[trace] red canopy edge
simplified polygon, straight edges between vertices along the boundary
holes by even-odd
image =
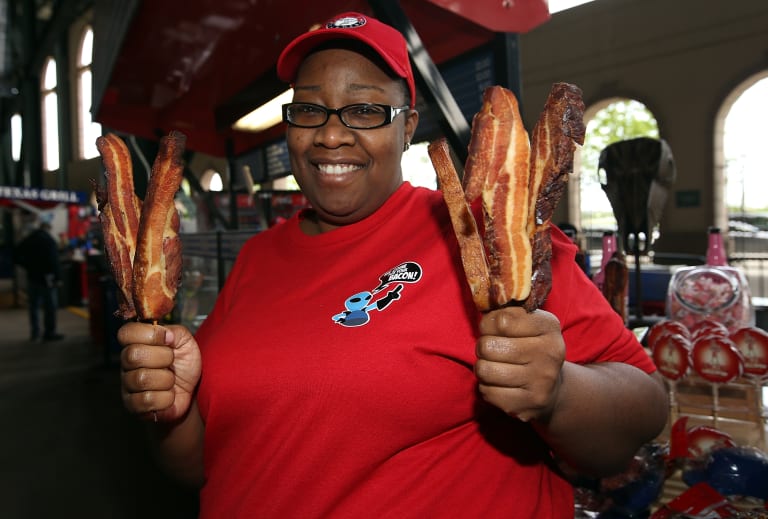
[[[300,9],[292,2],[267,2],[255,9],[238,0],[220,0],[213,5],[206,0],[139,1],[121,38],[113,30],[94,31],[96,52],[113,57],[111,65],[102,67],[107,78],[94,78],[94,119],[110,130],[154,140],[173,129],[187,134],[187,149],[221,157],[241,154],[282,137],[284,128],[279,125],[264,132],[252,133],[234,130],[230,126],[237,118],[267,101],[287,87],[276,79],[275,64],[280,51],[290,39],[339,12],[350,10],[373,14],[366,0],[331,0],[324,2],[307,2]],[[439,64],[486,44],[499,32],[525,32],[550,19],[546,0],[402,0],[400,4],[417,31],[434,63]],[[96,20],[110,20],[109,12],[97,13]],[[99,9],[109,9],[110,3],[104,3]]]

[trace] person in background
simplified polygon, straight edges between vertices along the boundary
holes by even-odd
[[[575,259],[577,263],[588,277],[591,277],[591,272],[590,257],[587,251],[584,250],[579,239],[577,227],[568,222],[560,222],[558,226],[577,248]]]
[[[47,341],[55,341],[63,339],[64,335],[57,333],[58,287],[60,280],[60,262],[58,246],[56,241],[51,234],[51,225],[47,222],[42,222],[39,227],[26,236],[16,247],[16,262],[26,270],[30,333],[30,340],[36,342],[40,340]],[[43,327],[41,331],[39,315],[41,306],[43,311]]]
[[[442,193],[404,183],[400,160],[417,127],[416,94],[406,43],[400,32],[362,13],[344,13],[287,44],[277,63],[278,75],[294,87],[293,101],[282,108],[292,171],[312,207],[253,237],[243,246],[213,309],[194,336],[184,326],[128,322],[120,330],[123,401],[129,411],[146,420],[164,467],[181,479],[200,487],[200,517],[325,518],[560,518],[574,516],[573,490],[561,467],[591,475],[616,473],[627,465],[639,448],[662,430],[667,416],[666,394],[650,358],[574,262],[575,247],[553,227],[553,289],[543,309],[529,313],[515,306],[481,314],[474,306]]]

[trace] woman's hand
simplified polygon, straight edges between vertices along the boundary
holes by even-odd
[[[122,384],[121,392],[124,404],[127,409],[145,419],[167,422],[178,420],[189,411],[201,373],[201,357],[197,343],[187,328],[177,325],[164,326],[134,322],[130,322],[122,326],[118,332],[118,341],[124,347],[121,354]]]
[[[480,323],[481,336],[477,343],[477,360],[475,372],[479,382],[479,390],[486,401],[523,421],[535,420],[546,421],[556,403],[561,382],[561,371],[565,357],[565,346],[558,319],[551,313],[540,310],[529,313],[520,307],[508,307],[485,314]]]
[[[606,362],[583,365],[565,361],[565,346],[558,319],[550,313],[539,310],[528,314],[521,308],[504,308],[484,315],[480,324],[481,336],[477,344],[477,361],[475,370],[483,398],[512,416],[531,423],[560,460],[584,474],[600,477],[623,471],[641,445],[657,436],[666,422],[668,406],[665,390],[657,374],[649,375],[633,365],[617,362]]]

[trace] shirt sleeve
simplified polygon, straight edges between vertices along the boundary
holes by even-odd
[[[566,347],[566,360],[582,364],[604,362],[622,362],[633,365],[648,373],[654,372],[656,368],[651,358],[638,341],[633,332],[625,326],[623,320],[612,308],[602,294],[587,276],[581,270],[575,260],[576,248],[561,231],[553,226],[551,230],[553,251],[552,264],[552,289],[542,309],[554,313],[560,320]]]

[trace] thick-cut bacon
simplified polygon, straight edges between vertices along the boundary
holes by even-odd
[[[531,268],[531,246],[528,227],[529,209],[528,196],[530,144],[519,113],[517,100],[512,92],[500,87],[490,87],[484,92],[482,109],[474,116],[469,148],[470,152],[465,169],[465,194],[470,203],[476,198],[478,185],[482,187],[479,194],[482,199],[485,232],[484,241],[490,273],[490,307],[499,307],[512,300],[523,301],[530,292]]]
[[[159,320],[173,308],[180,278],[182,264],[178,214],[174,204],[174,197],[178,189],[182,178],[183,168],[182,155],[186,140],[185,136],[178,132],[172,132],[161,139],[158,154],[153,165],[138,232],[137,247],[133,265],[133,299],[139,318],[146,320]]]
[[[96,188],[98,206],[100,211],[99,218],[102,225],[106,254],[118,288],[119,309],[115,314],[125,320],[136,316],[133,300],[132,266],[136,249],[136,241],[141,209],[141,202],[134,192],[132,163],[129,151],[122,139],[112,133],[98,138],[96,142],[97,148],[101,155],[106,172],[106,189]]]
[[[132,164],[128,149],[120,138],[111,133],[96,140],[106,172],[106,190],[94,182],[110,270],[118,285],[121,301],[116,315],[124,319],[159,320],[173,308],[182,268],[181,243],[178,235],[179,219],[173,200],[180,184],[183,168],[181,157],[186,139],[180,132],[173,132],[161,139],[159,151],[153,166],[147,193],[143,204],[134,191]]]
[[[552,252],[549,231],[552,215],[564,192],[568,179],[568,175],[573,169],[573,157],[577,145],[583,145],[585,134],[585,126],[583,122],[584,105],[581,90],[574,85],[566,83],[555,83],[552,87],[539,118],[531,134],[530,184],[528,190],[530,212],[533,274],[531,294],[523,304],[530,311],[542,305],[551,288],[551,276],[550,261]]]
[[[462,262],[474,301],[478,308],[490,309],[490,276],[483,244],[478,231],[476,222],[467,201],[452,160],[446,138],[442,138],[429,144],[428,152],[436,171],[443,195],[446,201],[452,223],[460,248]]]
[[[483,311],[513,303],[520,304],[531,312],[542,305],[551,288],[551,247],[550,228],[552,214],[565,188],[568,173],[572,170],[573,155],[576,143],[582,144],[584,137],[583,113],[584,107],[579,88],[565,83],[556,83],[553,87],[530,142],[521,121],[516,98],[510,91],[498,86],[491,87],[484,92],[482,109],[474,116],[464,179],[465,200],[457,201],[454,183],[446,166],[432,158],[441,181],[443,192],[459,242],[463,265],[478,308]],[[462,219],[468,211],[467,204],[481,197],[484,217],[483,255],[477,252],[476,240],[465,235],[473,227]],[[476,287],[484,287],[486,270],[490,277],[487,282],[489,293],[487,300],[477,297]]]

